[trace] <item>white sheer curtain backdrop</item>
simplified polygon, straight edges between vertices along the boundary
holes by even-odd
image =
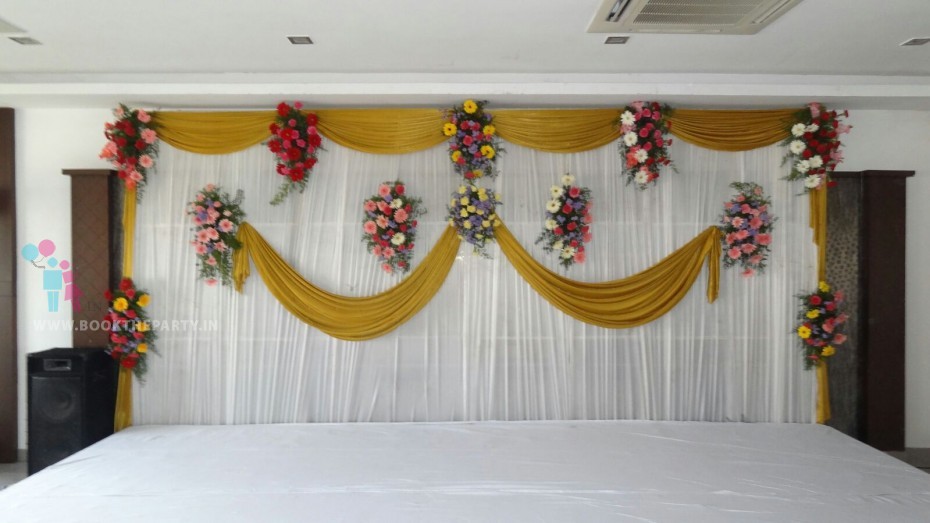
[[[509,144],[499,163],[501,176],[488,184],[503,194],[501,216],[524,246],[552,269],[561,271],[554,255],[547,255],[533,243],[541,229],[548,188],[568,171],[593,190],[595,222],[587,262],[568,271],[568,277],[586,282],[623,278],[649,267],[717,221],[733,181],[756,181],[765,187],[778,217],[769,269],[760,277],[744,279],[737,270],[722,270],[719,298],[715,304],[705,302],[706,274],[674,310],[653,323],[633,329],[611,330],[583,324],[550,306],[523,281],[495,245],[492,261],[473,256],[465,243],[443,288],[424,310],[397,331],[368,342],[347,342],[331,338],[297,320],[277,303],[254,270],[242,293],[197,282],[186,204],[205,183],[217,183],[230,193],[244,189],[247,219],[306,279],[337,294],[363,296],[386,290],[401,280],[384,274],[361,242],[361,203],[385,180],[403,179],[411,195],[422,197],[429,213],[421,219],[415,264],[421,261],[446,226],[445,206],[458,183],[442,146],[414,154],[384,156],[364,154],[328,142],[304,195],[294,194],[279,208],[268,205],[279,183],[272,156],[261,146],[226,156],[195,155],[164,146],[138,212],[135,280],[153,293],[151,315],[169,326],[161,332],[145,383],[135,385],[134,419],[137,424],[176,423],[210,424],[292,422],[569,419],[628,419],[811,422],[813,415],[815,379],[803,366],[792,332],[797,293],[815,284],[815,252],[808,223],[808,199],[796,196],[800,186],[782,180],[781,149],[775,146],[745,153],[719,153],[677,142],[670,150],[680,173],[665,172],[657,185],[643,192],[624,184],[615,144],[585,153],[564,155],[539,152]]]

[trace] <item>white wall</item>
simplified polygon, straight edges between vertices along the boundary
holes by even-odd
[[[923,319],[924,311],[930,309],[930,276],[923,262],[930,258],[930,242],[925,239],[925,225],[930,220],[930,111],[854,111],[849,120],[856,128],[846,138],[847,161],[840,167],[845,170],[888,169],[916,170],[916,176],[908,180],[907,223],[907,394],[906,446],[911,447],[930,447],[930,416],[927,411],[930,399],[930,352],[923,340],[930,340],[930,323]],[[71,168],[103,168],[107,165],[96,157],[103,144],[102,125],[112,117],[107,109],[24,109],[16,111],[16,152],[17,246],[47,238],[54,240],[62,257],[70,257],[70,181],[60,170]],[[36,325],[35,321],[71,319],[70,310],[66,307],[57,313],[48,313],[39,271],[20,258],[17,287],[18,299],[18,346],[20,357],[20,447],[25,449],[25,354],[57,346],[70,346],[71,332]]]
[[[71,260],[71,228],[70,177],[62,175],[62,169],[105,168],[106,164],[96,156],[104,143],[103,125],[111,116],[107,109],[16,109],[14,115],[15,120],[16,188],[17,216],[16,239],[18,250],[28,243],[36,243],[43,239],[51,239],[56,245],[55,256],[60,260]],[[26,448],[26,395],[25,354],[55,347],[69,347],[72,343],[72,333],[65,327],[52,324],[59,320],[71,320],[71,308],[62,301],[58,312],[48,312],[46,294],[42,287],[42,272],[20,256],[17,267],[17,326],[19,365],[19,448]]]

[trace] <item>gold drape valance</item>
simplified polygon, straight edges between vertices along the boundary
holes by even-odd
[[[440,109],[324,109],[312,110],[319,118],[318,129],[324,137],[346,147],[367,153],[392,154],[415,152],[441,144],[447,139],[441,131],[445,116]],[[549,152],[567,153],[589,150],[608,144],[620,137],[616,123],[619,109],[556,109],[550,110],[514,109],[492,111],[498,134],[511,143]],[[798,109],[760,110],[713,110],[673,109],[668,117],[671,133],[681,139],[706,148],[728,151],[742,151],[770,145],[788,137],[787,128]],[[153,113],[152,124],[162,140],[176,148],[200,154],[228,154],[260,143],[269,137],[268,127],[275,120],[276,111],[198,112],[158,111]]]

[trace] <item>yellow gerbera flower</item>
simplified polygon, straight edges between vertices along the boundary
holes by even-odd
[[[466,229],[471,229],[472,227],[472,225],[470,221],[466,221],[463,223],[463,227]]]
[[[475,178],[480,178],[484,176],[484,172],[481,170],[476,170],[478,169],[474,170],[473,169],[472,173]]]
[[[467,218],[469,215],[467,210],[466,209],[462,209],[460,212],[460,216],[464,218]]]
[[[138,299],[137,301],[138,305],[142,307],[146,307],[150,302],[150,296],[147,294],[142,294]]]
[[[141,343],[137,346],[136,350],[140,353],[146,353],[148,349],[148,347],[146,343]]]
[[[457,162],[457,161],[462,155],[462,153],[458,150],[454,150],[456,151],[453,151],[450,157],[453,162]]]
[[[477,209],[476,207],[472,205],[468,205],[467,207],[467,211],[470,213],[474,213]]]
[[[456,134],[457,130],[456,125],[450,122],[448,122],[444,124],[443,128],[443,132],[445,136],[452,136]]]
[[[463,103],[463,110],[468,114],[472,114],[476,112],[479,106],[473,100],[469,99]]]
[[[482,227],[487,228],[488,228],[491,226],[491,222],[487,220],[483,220],[485,221],[482,221]]]
[[[806,317],[810,319],[814,319],[818,318],[820,314],[818,310],[810,310],[806,313]]]
[[[483,131],[484,134],[489,135],[494,135],[496,131],[496,129],[494,126],[489,124],[489,125],[484,126]]]
[[[458,188],[458,193],[461,194],[465,194],[467,190],[465,186],[463,185]]]
[[[463,205],[468,205],[469,201],[469,198],[467,197],[462,197],[459,201],[460,204]]]
[[[150,330],[150,327],[147,322],[136,322],[135,327],[136,331],[141,332],[146,332]]]
[[[798,327],[797,332],[798,336],[803,339],[806,339],[810,337],[811,331],[808,327],[802,325]]]
[[[489,145],[485,145],[480,148],[481,154],[489,159],[493,159],[495,155],[495,151],[493,147]]]
[[[113,309],[118,312],[124,312],[128,307],[128,301],[122,297],[118,297],[113,302]]]
[[[822,349],[821,356],[826,357],[827,357],[831,356],[835,354],[835,347],[831,346],[828,345]]]
[[[819,290],[822,292],[828,292],[830,291],[830,287],[826,282],[822,281],[819,284]]]

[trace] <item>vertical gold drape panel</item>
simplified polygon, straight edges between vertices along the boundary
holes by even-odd
[[[492,111],[494,124],[500,137],[512,143],[543,151],[565,153],[587,151],[603,146],[619,138],[620,132],[617,123],[620,112],[616,109],[566,109],[564,110],[504,110]]]
[[[122,278],[131,278],[133,273],[133,260],[137,197],[136,189],[129,189],[124,192],[122,221],[123,237]],[[132,370],[120,366],[118,377],[116,403],[114,414],[114,431],[117,432],[132,425]]]
[[[259,274],[269,290],[286,309],[299,319],[336,338],[351,341],[372,339],[392,331],[411,318],[428,303],[440,289],[454,262],[460,242],[453,227],[448,227],[435,246],[415,269],[399,284],[387,291],[370,297],[343,297],[325,291],[308,282],[279,255],[249,223],[242,223],[237,236],[243,247],[234,253],[233,275],[237,291],[241,289],[250,272],[249,257],[253,261]]]
[[[789,127],[794,121],[794,117],[800,108],[770,110],[717,110],[673,109],[667,117],[671,134],[687,142],[709,149],[723,151],[744,151],[772,145],[790,136]]]
[[[607,328],[629,328],[649,323],[667,313],[688,293],[706,261],[708,269],[707,298],[709,302],[715,301],[718,293],[721,246],[719,229],[712,226],[654,266],[628,278],[600,283],[580,282],[563,277],[547,269],[526,252],[505,226],[501,225],[494,232],[502,250],[521,276],[542,296],[554,306],[580,321]]]
[[[813,240],[817,247],[818,260],[817,267],[818,281],[826,281],[827,218],[827,187],[823,186],[808,193],[810,205],[810,224],[813,234]],[[817,369],[818,390],[816,408],[816,419],[818,423],[824,423],[831,418],[831,414],[829,390],[827,361],[822,359]]]
[[[427,149],[442,143],[449,139],[441,133],[445,118],[443,111],[436,109],[322,109],[314,111],[319,119],[318,128],[322,135],[340,145],[363,152],[377,154],[397,154],[414,152]]]

